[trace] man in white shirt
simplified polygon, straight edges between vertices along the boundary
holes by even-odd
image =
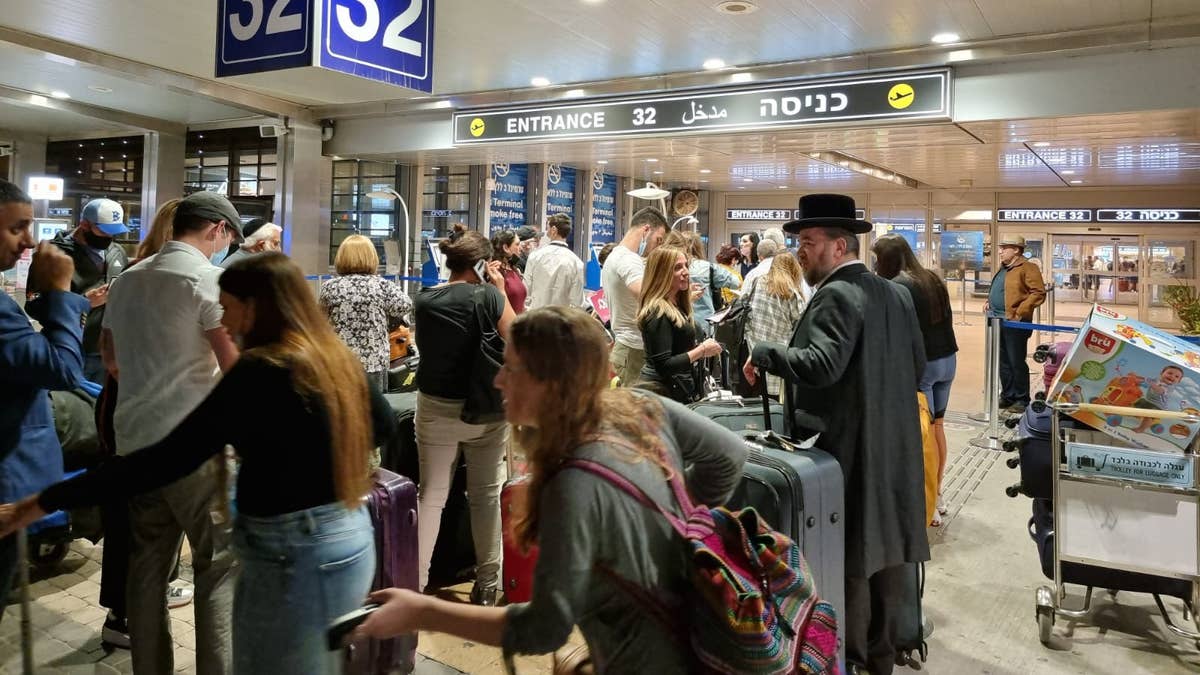
[[[241,238],[239,214],[225,197],[207,191],[189,195],[178,206],[174,220],[174,237],[159,252],[130,269],[111,284],[101,346],[106,366],[120,381],[114,428],[118,454],[127,455],[164,438],[207,396],[223,372],[237,361],[238,350],[222,326],[217,280],[222,270],[209,261]],[[135,674],[174,673],[173,646],[165,600],[167,584],[182,537],[188,536],[195,576],[196,665],[199,673],[231,673],[231,612],[236,563],[229,545],[229,524],[221,515],[228,492],[220,478],[226,475],[216,462],[210,462],[178,482],[130,499],[131,546],[128,617]]]
[[[572,252],[566,242],[571,232],[571,221],[565,214],[555,214],[548,219],[548,230],[549,244],[538,248],[532,252],[526,264],[525,281],[527,288],[526,310],[550,306],[584,307],[585,266],[582,260]]]
[[[601,283],[611,314],[610,324],[615,340],[609,359],[622,385],[629,386],[636,382],[645,362],[643,341],[637,318],[640,303],[641,283],[645,267],[644,257],[664,242],[669,227],[667,221],[657,209],[646,207],[636,212],[632,218],[630,228],[621,241],[609,255],[602,269]]]

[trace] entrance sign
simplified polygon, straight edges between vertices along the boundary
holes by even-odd
[[[1200,222],[1200,208],[1182,209],[1097,209],[1097,221],[1105,222]]]
[[[799,209],[766,209],[744,208],[732,208],[726,210],[726,221],[787,221],[799,218],[800,214]],[[856,209],[855,218],[861,220],[866,218],[865,209]]]
[[[1090,222],[1092,218],[1092,209],[1063,209],[1050,208],[1046,209],[999,209],[997,220],[1005,222]]]
[[[219,0],[219,10],[215,76],[221,77],[301,67],[318,67],[431,93],[433,64],[434,0]]]
[[[454,114],[454,144],[464,144],[548,138],[623,136],[658,133],[681,133],[783,127],[861,120],[879,122],[951,118],[951,70],[941,69],[871,76],[804,80],[764,87],[704,89],[683,93],[605,99],[571,104],[500,109],[468,110]]]

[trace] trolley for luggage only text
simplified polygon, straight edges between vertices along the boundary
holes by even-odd
[[[1200,641],[1200,620],[1195,611],[1200,601],[1200,489],[1196,460],[1197,442],[1193,442],[1182,454],[1145,450],[1089,430],[1062,428],[1058,414],[1051,414],[1052,517],[1053,564],[1047,573],[1055,585],[1037,588],[1035,613],[1041,642],[1049,646],[1056,617],[1083,619],[1090,615],[1093,587],[1107,588],[1112,595],[1120,591],[1151,593],[1171,633],[1189,640]],[[1113,416],[1196,423],[1200,418],[1189,413],[1082,403],[1046,402],[1061,413],[1091,412],[1109,418]],[[1184,621],[1189,617],[1195,625],[1195,632],[1172,621],[1161,595],[1178,597],[1185,606]],[[1082,609],[1071,609],[1063,606],[1067,583],[1086,586]],[[1036,510],[1030,529],[1038,527]],[[1086,442],[1100,437],[1101,443]]]

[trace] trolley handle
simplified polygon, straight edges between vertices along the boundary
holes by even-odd
[[[1053,405],[1056,410],[1069,414],[1077,412],[1090,412],[1105,415],[1117,415],[1131,417],[1179,420],[1190,423],[1200,423],[1200,416],[1193,413],[1179,411],[1159,410],[1131,407],[1085,403],[1072,403],[1060,402]]]

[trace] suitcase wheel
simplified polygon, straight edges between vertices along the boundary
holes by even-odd
[[[1013,457],[1006,460],[1006,465],[1011,469],[1015,469],[1019,467],[1020,461],[1019,457]]]
[[[1044,645],[1049,646],[1052,636],[1052,630],[1054,623],[1054,611],[1053,607],[1038,606],[1036,612],[1040,642]]]

